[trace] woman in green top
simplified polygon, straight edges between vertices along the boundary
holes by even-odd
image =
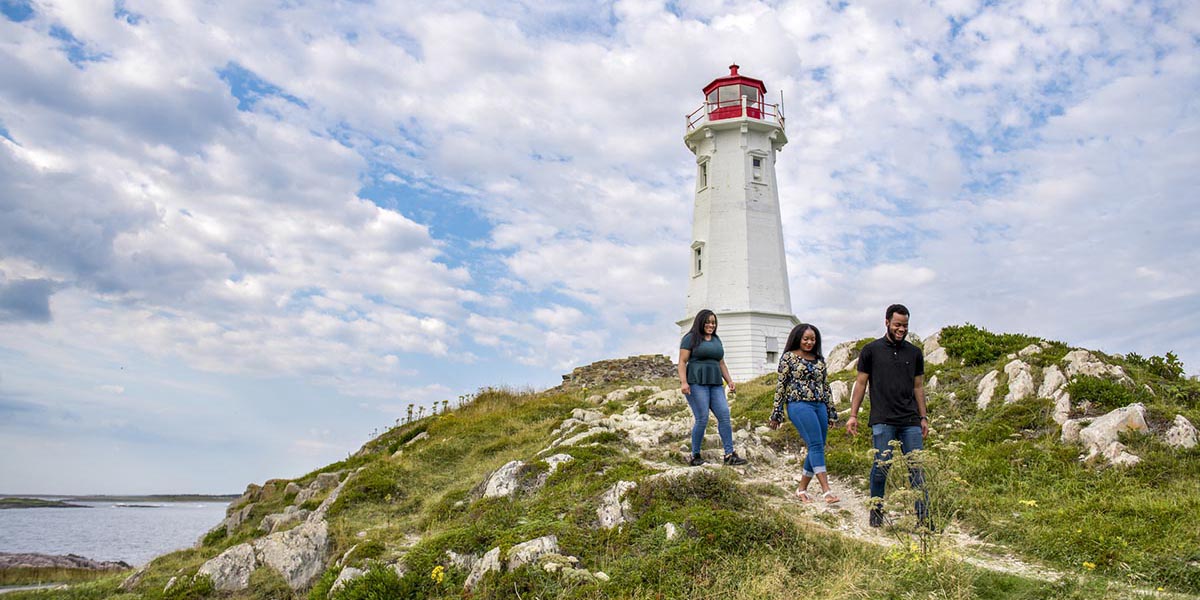
[[[748,462],[736,454],[733,447],[733,439],[729,408],[722,382],[728,382],[730,392],[735,391],[735,385],[723,359],[724,352],[720,339],[716,334],[717,318],[711,310],[703,309],[696,316],[690,332],[681,339],[678,373],[681,383],[681,389],[695,417],[691,437],[692,457],[689,464],[695,467],[704,464],[700,451],[710,411],[717,416],[718,428],[724,451],[724,463],[728,465],[743,465]]]

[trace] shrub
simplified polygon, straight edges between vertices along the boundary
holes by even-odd
[[[1004,355],[1015,352],[1032,343],[1038,342],[1038,338],[1020,334],[995,334],[969,323],[962,326],[951,326],[942,329],[939,340],[941,345],[952,356],[962,359],[964,364],[969,366],[989,363]]]
[[[1099,407],[1110,409],[1116,409],[1140,401],[1146,401],[1145,393],[1141,390],[1132,389],[1118,382],[1093,376],[1083,375],[1072,380],[1067,387],[1067,391],[1073,400],[1077,402],[1086,400]]]
[[[1175,380],[1183,378],[1184,372],[1183,364],[1174,352],[1167,352],[1165,357],[1153,356],[1145,358],[1135,353],[1129,353],[1126,357],[1126,361],[1130,364],[1144,369],[1153,374],[1168,380]]]
[[[381,460],[369,465],[349,482],[335,503],[332,512],[336,514],[348,506],[363,503],[394,502],[407,498],[407,490],[410,486],[411,473],[403,467],[386,460]]]

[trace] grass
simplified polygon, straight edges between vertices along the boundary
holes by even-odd
[[[98,570],[71,568],[24,568],[14,568],[0,569],[0,586],[39,585],[49,583],[75,583],[102,579],[113,575],[114,570]],[[129,574],[124,569],[114,572]]]
[[[536,491],[524,490],[505,498],[481,498],[486,475],[511,460],[526,461],[526,482],[538,481],[548,468],[537,454],[551,443],[551,432],[577,407],[619,413],[649,394],[644,392],[598,407],[586,398],[615,388],[540,394],[487,389],[459,409],[392,428],[364,446],[360,453],[296,479],[303,486],[322,473],[362,467],[329,512],[332,556],[369,573],[333,594],[333,598],[726,598],[815,597],[836,598],[1123,598],[1133,585],[1199,594],[1200,534],[1192,524],[1200,506],[1194,483],[1200,475],[1200,452],[1168,450],[1155,436],[1135,436],[1122,440],[1145,462],[1134,470],[1087,469],[1077,462],[1078,447],[1060,445],[1047,399],[975,408],[974,388],[981,376],[1005,362],[1003,351],[994,361],[963,366],[961,358],[934,369],[941,387],[928,398],[936,432],[926,445],[934,462],[926,467],[941,515],[951,515],[988,541],[1051,564],[1068,575],[1055,584],[976,568],[960,560],[934,538],[925,546],[884,548],[835,534],[803,514],[770,508],[779,492],[774,486],[743,485],[731,470],[696,470],[691,477],[649,480],[652,470],[626,452],[628,439],[605,433],[553,451],[573,455]],[[324,600],[341,568],[332,565],[310,589],[294,595],[272,570],[259,568],[248,591],[221,595],[191,577],[202,563],[229,546],[262,536],[257,523],[292,502],[281,481],[265,485],[248,521],[228,536],[214,535],[200,547],[161,556],[150,565],[133,594],[120,594],[117,575],[49,594],[19,593],[10,598],[307,598]],[[503,557],[515,543],[554,534],[563,554],[577,557],[582,570],[550,573],[534,565],[487,575],[467,596],[461,590],[468,573],[448,562],[446,551],[478,555],[497,547]],[[1157,423],[1180,412],[1197,422],[1196,391],[1189,383],[1157,377],[1147,366],[1127,366],[1139,389],[1149,383],[1148,406]],[[829,471],[858,480],[864,491],[871,462],[869,438],[830,431]],[[740,385],[732,409],[735,426],[764,424],[772,402],[775,378],[768,376]],[[612,531],[597,529],[596,508],[602,495],[619,480],[640,482],[627,496],[632,520]],[[777,447],[800,447],[796,431],[786,427],[765,436]],[[1065,346],[1055,345],[1029,359],[1039,369],[1066,353]],[[400,577],[388,565],[402,558],[408,573]],[[997,343],[1016,345],[1014,338],[980,336]],[[674,525],[680,536],[666,540],[666,524]],[[169,594],[162,591],[170,577],[180,578]]]

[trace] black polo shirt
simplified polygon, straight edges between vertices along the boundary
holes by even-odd
[[[914,392],[914,378],[924,373],[923,355],[920,349],[905,340],[897,343],[885,336],[866,345],[862,350],[857,363],[857,371],[869,375],[870,411],[869,425],[881,424],[898,425],[920,425],[920,418]]]

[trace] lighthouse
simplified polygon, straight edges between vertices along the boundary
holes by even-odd
[[[704,104],[686,118],[684,142],[696,158],[696,181],[686,316],[677,323],[686,334],[696,314],[706,307],[716,312],[719,322],[718,332],[725,350],[725,361],[734,379],[741,382],[775,370],[789,331],[800,321],[792,314],[775,167],[777,154],[787,142],[780,106],[765,103],[766,87],[762,81],[739,74],[739,66],[734,64],[728,76],[717,78],[703,88]]]

